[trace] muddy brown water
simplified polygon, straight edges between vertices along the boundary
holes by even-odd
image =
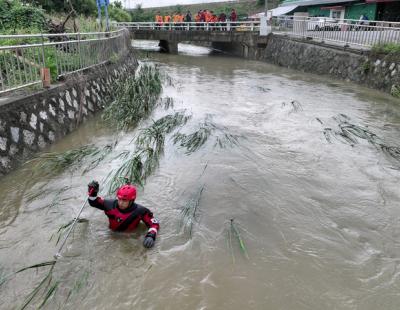
[[[400,146],[400,103],[387,95],[346,83],[288,70],[263,63],[222,56],[209,56],[206,49],[181,44],[181,55],[163,55],[152,52],[141,52],[146,61],[158,64],[173,80],[175,86],[165,86],[163,96],[175,99],[173,109],[158,108],[150,118],[154,120],[178,110],[193,117],[180,131],[190,133],[207,118],[224,130],[214,132],[201,149],[189,155],[167,138],[164,155],[157,170],[138,193],[138,202],[150,208],[161,222],[161,230],[154,249],[147,250],[141,245],[145,227],[130,235],[110,232],[103,212],[86,207],[82,216],[90,222],[78,224],[53,272],[53,282],[59,281],[58,288],[44,307],[48,309],[398,309],[400,302],[400,222],[400,162],[366,139],[356,137],[353,144],[339,135],[323,135],[326,128],[340,133],[340,124],[351,124],[376,135],[384,145]],[[85,198],[86,185],[91,179],[104,180],[110,171],[117,169],[123,161],[117,155],[132,148],[131,141],[151,120],[144,121],[136,131],[119,133],[103,123],[99,115],[51,147],[50,151],[61,151],[91,143],[100,146],[118,140],[117,147],[94,170],[81,174],[88,162],[51,178],[42,176],[32,177],[28,166],[0,179],[0,275],[4,276],[22,267],[51,260],[56,250],[57,229],[75,216]],[[45,276],[48,268],[20,272],[0,286],[0,309],[17,309],[29,293]],[[182,208],[203,187],[191,236],[179,227]],[[231,217],[235,222],[248,251],[248,260],[234,237],[230,249],[228,230]],[[219,147],[215,137],[225,133],[238,136],[238,145]],[[138,42],[141,49],[153,49],[154,43]],[[35,308],[42,299],[37,297],[31,307]]]

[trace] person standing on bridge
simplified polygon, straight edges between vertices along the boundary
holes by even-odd
[[[235,24],[231,25],[231,29],[234,30],[236,27],[235,23],[237,22],[237,14],[235,9],[233,8],[231,11],[230,17],[230,21],[234,23]]]
[[[223,11],[221,14],[220,12],[218,19],[220,23],[221,29],[222,31],[226,31],[226,15]]]
[[[158,29],[160,29],[162,26],[163,22],[163,18],[160,13],[160,11],[158,11],[155,17],[156,27]]]
[[[188,10],[185,17],[185,22],[188,23],[192,22],[192,15],[190,11]]]
[[[170,25],[171,19],[171,14],[170,16],[167,12],[166,14],[168,14],[164,16],[164,20],[165,28],[168,29]]]
[[[119,188],[117,192],[117,199],[106,199],[97,196],[99,189],[99,184],[97,181],[93,181],[88,184],[88,201],[90,206],[104,211],[109,221],[109,226],[111,230],[119,232],[131,232],[136,229],[141,220],[147,226],[148,230],[143,242],[144,247],[151,248],[154,244],[159,228],[159,221],[153,217],[153,213],[148,209],[136,203],[135,204],[136,194],[136,189],[133,185],[127,184]]]

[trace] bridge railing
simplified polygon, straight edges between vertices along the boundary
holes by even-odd
[[[305,38],[311,38],[317,40],[324,41],[346,45],[353,45],[367,47],[371,47],[378,44],[393,43],[400,43],[400,23],[396,22],[362,20],[344,19],[342,20],[324,17],[310,17],[288,16],[279,16],[272,19],[271,24],[273,33],[286,33],[295,36]]]
[[[232,31],[253,31],[258,32],[260,28],[260,21],[245,21],[235,22],[227,21],[225,22],[190,22],[174,23],[140,22],[136,22],[114,23],[119,28],[129,28],[139,30],[148,30],[171,31],[219,31],[223,32]]]
[[[45,72],[45,68],[49,69],[52,79],[58,79],[71,73],[86,69],[93,66],[104,63],[118,57],[127,51],[129,44],[129,35],[126,30],[122,29],[116,31],[108,32],[74,33],[52,34],[8,35],[0,35],[0,94],[9,91],[41,83],[44,79]]]

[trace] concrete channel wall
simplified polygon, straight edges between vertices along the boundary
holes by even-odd
[[[106,101],[111,99],[113,83],[127,75],[135,73],[138,63],[134,53],[130,51],[115,62],[95,67],[79,74],[75,73],[69,76],[67,80],[44,90],[17,98],[8,98],[4,104],[0,98],[0,176],[7,173],[38,151],[64,136],[73,130],[92,115],[103,108]]]
[[[276,35],[271,35],[268,39],[267,44],[264,50],[257,59],[281,66],[310,73],[328,75],[340,79],[353,82],[358,84],[389,93],[396,89],[400,90],[400,59],[389,55],[379,55],[371,52],[334,46]]]

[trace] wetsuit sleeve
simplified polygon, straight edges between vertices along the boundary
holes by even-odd
[[[105,209],[104,198],[100,197],[88,197],[88,199],[89,205],[96,208],[104,211]]]
[[[150,210],[146,209],[146,211],[142,218],[142,220],[146,225],[149,228],[148,233],[155,233],[154,238],[157,234],[159,229],[159,224],[158,220],[154,217],[152,212]]]

